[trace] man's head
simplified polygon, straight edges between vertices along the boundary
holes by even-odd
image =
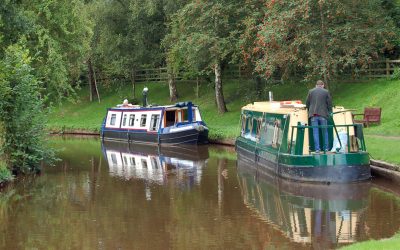
[[[318,80],[316,84],[317,87],[319,87],[323,88],[324,86],[324,82],[322,80]]]

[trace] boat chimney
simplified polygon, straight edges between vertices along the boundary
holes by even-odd
[[[143,107],[147,107],[147,100],[148,88],[146,87],[145,86],[142,93],[143,97]]]
[[[272,102],[273,100],[273,95],[272,91],[269,91],[269,101]]]

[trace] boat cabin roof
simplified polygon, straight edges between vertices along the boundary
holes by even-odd
[[[287,114],[300,110],[305,110],[307,106],[300,101],[296,100],[293,101],[275,101],[255,102],[242,107],[242,110],[255,111],[268,113]]]
[[[171,105],[152,105],[144,107],[144,106],[128,104],[120,104],[115,107],[111,108],[108,109],[111,110],[155,110],[166,109],[173,110],[181,108],[188,107],[189,103],[190,102],[181,102]],[[192,107],[198,107],[197,105],[191,104]]]

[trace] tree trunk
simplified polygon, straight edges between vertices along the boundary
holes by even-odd
[[[93,69],[93,65],[92,64],[92,68],[94,83],[95,91],[97,95],[98,101],[100,104],[101,100],[100,102],[100,97],[97,85],[96,71]]]
[[[326,28],[324,15],[323,10],[323,6],[324,2],[323,1],[319,1],[320,16],[321,26],[321,31],[322,51],[322,57],[324,65],[323,74],[324,81],[326,89],[327,87],[328,89],[329,73],[329,65],[327,56],[328,56],[327,40],[326,35],[327,37],[327,32]]]
[[[222,114],[228,111],[226,107],[226,105],[224,99],[222,84],[221,71],[221,67],[220,63],[216,63],[214,67],[215,77],[215,89],[216,101],[218,109],[218,112]]]
[[[132,68],[131,75],[132,90],[133,92],[133,99],[135,99],[135,94],[136,82],[135,80],[136,76],[135,71],[136,73],[135,68]]]
[[[94,98],[94,95],[96,95],[96,84],[94,78],[94,74],[92,64],[91,58],[89,58],[87,62],[88,68],[88,76],[90,97],[90,101],[92,102]]]
[[[261,84],[262,86],[262,81],[260,76],[256,75],[255,77],[254,75],[254,80],[256,85],[255,88],[256,86],[256,91],[257,99],[260,100],[261,100],[262,96],[262,89]]]
[[[169,87],[170,99],[171,102],[175,102],[177,100],[178,96],[176,85],[174,74],[172,72],[168,72],[168,83]]]

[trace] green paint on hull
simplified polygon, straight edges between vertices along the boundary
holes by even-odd
[[[289,167],[325,167],[338,166],[369,165],[369,156],[367,152],[347,153],[334,153],[322,154],[300,155],[295,155],[281,152],[284,150],[278,151],[280,150],[272,147],[273,146],[259,144],[255,142],[242,137],[238,137],[236,141],[236,146],[272,162],[277,163],[283,164]]]

